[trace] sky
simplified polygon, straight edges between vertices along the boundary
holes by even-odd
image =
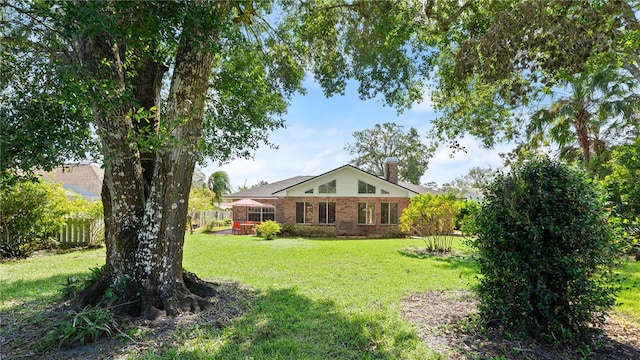
[[[354,143],[353,132],[373,128],[375,124],[390,122],[403,126],[406,132],[411,126],[417,129],[424,143],[430,143],[426,136],[432,121],[437,116],[426,92],[425,99],[399,115],[394,108],[386,107],[378,100],[359,100],[356,85],[349,86],[344,96],[325,97],[320,86],[308,78],[305,82],[307,89],[307,95],[297,95],[292,99],[288,112],[284,116],[286,128],[275,130],[270,136],[270,141],[279,147],[275,149],[264,146],[255,151],[253,159],[239,159],[223,165],[211,162],[201,168],[208,178],[214,171],[226,171],[234,192],[242,185],[252,186],[262,181],[270,183],[301,175],[319,175],[349,163],[352,158],[348,151],[344,149],[345,145]],[[452,158],[450,150],[443,146],[439,148],[429,162],[429,167],[421,179],[422,184],[434,182],[440,185],[466,174],[473,166],[500,168],[502,162],[498,153],[510,151],[509,145],[499,146],[491,150],[481,148],[478,141],[472,138],[465,138],[459,143],[466,147],[467,153],[457,153]]]

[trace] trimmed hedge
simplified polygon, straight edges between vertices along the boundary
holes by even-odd
[[[333,226],[316,226],[293,224],[283,224],[280,232],[280,236],[285,237],[325,238],[330,238],[336,236],[335,229]]]

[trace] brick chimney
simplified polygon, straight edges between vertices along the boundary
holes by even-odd
[[[398,183],[398,158],[394,157],[389,157],[385,159],[384,172],[384,177],[386,180],[396,184]]]

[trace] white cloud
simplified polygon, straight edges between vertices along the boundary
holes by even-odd
[[[505,144],[499,145],[492,149],[483,148],[480,142],[476,139],[469,137],[465,137],[458,142],[465,148],[466,152],[457,152],[453,155],[451,149],[445,146],[440,146],[429,163],[429,168],[421,180],[424,183],[433,181],[441,185],[454,179],[463,176],[473,167],[490,167],[496,169],[501,168],[503,162],[498,154],[508,152],[513,148],[513,144]]]
[[[269,137],[271,142],[279,146],[279,149],[271,149],[263,146],[255,152],[254,160],[236,160],[221,167],[210,165],[202,170],[208,175],[217,170],[227,171],[234,189],[245,184],[251,186],[262,180],[270,183],[300,175],[318,175],[349,163],[350,157],[344,146],[353,141],[352,132],[372,128],[376,123],[393,122],[405,126],[405,130],[413,126],[419,131],[423,140],[430,126],[430,120],[437,116],[433,110],[428,89],[424,89],[424,101],[398,117],[394,109],[381,106],[377,101],[360,101],[355,90],[347,91],[347,95],[326,99],[319,87],[308,87],[309,95],[293,97],[289,112],[285,117],[287,128],[274,131]],[[458,153],[454,158],[449,157],[450,150],[442,146],[430,161],[429,169],[421,179],[423,183],[434,181],[440,184],[450,181],[467,173],[470,168],[476,166],[485,166],[499,167],[502,162],[497,153],[510,151],[511,145],[500,146],[493,150],[488,150],[481,147],[479,141],[472,138],[461,139],[461,145],[466,147],[468,153]],[[314,82],[307,80],[309,86]]]
[[[273,182],[300,175],[317,175],[331,170],[348,162],[348,154],[343,150],[346,131],[341,129],[333,128],[323,129],[301,123],[293,123],[286,129],[277,130],[271,137],[271,141],[278,145],[279,149],[272,149],[263,146],[256,151],[254,159],[249,160],[243,159],[235,160],[221,167],[209,166],[205,167],[204,172],[208,175],[215,171],[227,171],[231,184],[234,189],[245,184],[250,186],[262,181]]]

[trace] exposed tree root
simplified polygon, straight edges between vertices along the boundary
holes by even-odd
[[[193,273],[183,271],[184,286],[177,287],[175,291],[167,296],[152,301],[140,293],[139,287],[132,282],[128,284],[122,293],[118,294],[115,303],[113,291],[109,291],[109,280],[104,276],[92,285],[78,294],[75,303],[78,308],[83,308],[89,306],[108,306],[114,309],[116,313],[134,317],[140,317],[151,320],[164,316],[175,316],[187,313],[197,313],[212,307],[219,292],[215,284],[202,280]]]

